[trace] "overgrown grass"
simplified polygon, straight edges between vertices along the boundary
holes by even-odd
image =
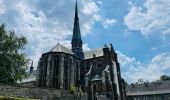
[[[0,100],[41,100],[39,99],[31,99],[19,98],[8,97],[0,96]]]

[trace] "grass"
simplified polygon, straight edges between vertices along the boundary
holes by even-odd
[[[41,100],[39,99],[30,99],[22,98],[18,98],[10,97],[0,96],[0,100]]]

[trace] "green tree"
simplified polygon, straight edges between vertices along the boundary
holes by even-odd
[[[160,80],[164,81],[169,80],[170,80],[170,76],[164,75],[163,74],[160,78]]]
[[[122,81],[124,89],[126,89],[128,86],[128,82],[122,78]]]
[[[22,79],[22,78],[26,73],[26,64],[27,60],[23,52],[24,48],[24,47],[27,43],[27,41],[25,37],[21,36],[16,36],[15,32],[13,31],[6,31],[5,26],[5,24],[1,24],[3,25],[0,25],[0,83],[15,83],[20,80]]]

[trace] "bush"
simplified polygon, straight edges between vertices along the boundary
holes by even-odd
[[[83,96],[84,94],[81,88],[80,89],[80,96]]]
[[[77,93],[77,89],[75,85],[73,84],[71,84],[70,88],[70,92],[72,95],[76,95]]]

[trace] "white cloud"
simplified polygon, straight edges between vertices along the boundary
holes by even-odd
[[[91,50],[88,46],[87,42],[86,44],[85,42],[83,45],[83,50],[86,51]]]
[[[169,7],[170,0],[146,0],[142,6],[136,6],[131,3],[130,4],[131,7],[128,13],[124,18],[124,22],[127,26],[129,29],[134,30],[140,30],[142,35],[146,36],[158,34],[162,36],[163,35],[165,35],[170,34],[168,30],[170,29],[170,16],[170,5]],[[168,32],[165,31],[167,30]]]
[[[104,3],[101,1],[97,1],[98,4],[102,5]]]
[[[14,1],[2,0],[4,1],[0,1],[0,4],[4,4],[0,8],[7,6],[8,5],[9,7],[5,9],[5,11],[9,13],[6,13],[0,17],[0,19],[4,19],[3,21],[5,22],[8,27],[15,30],[18,35],[22,35],[26,37],[28,40],[28,44],[26,48],[26,52],[28,57],[34,60],[35,68],[37,65],[37,63],[42,53],[48,52],[52,47],[56,45],[59,40],[61,44],[62,44],[70,48],[70,40],[66,40],[71,34],[72,36],[72,32],[74,17],[75,1],[69,0],[68,0],[66,4],[64,1],[56,1],[59,3],[54,3],[54,1],[38,0],[37,1],[33,0],[26,1],[20,0],[19,1],[13,0]],[[95,2],[93,2],[90,0],[83,0],[78,2],[79,14],[81,32],[84,37],[85,35],[90,33],[92,28],[95,21],[101,17],[98,15],[99,9]],[[82,49],[86,50],[89,50],[88,46],[85,42]],[[2,9],[0,9],[0,15],[1,15],[2,10],[4,11],[4,9]],[[89,10],[90,12],[86,11]]]
[[[106,28],[109,26],[113,25],[117,22],[116,21],[115,19],[107,19],[103,21],[103,27]]]
[[[5,6],[3,2],[3,0],[0,0],[0,15],[3,15],[5,12]]]
[[[99,11],[99,9],[95,2],[90,2],[86,4],[83,9],[82,12],[86,14],[93,15]]]
[[[139,78],[140,79],[144,79],[144,81],[153,81],[158,80],[161,75],[165,74],[170,75],[170,61],[169,63],[170,59],[170,53],[163,53],[152,58],[152,60],[148,63],[142,63],[135,59],[136,58],[130,57],[129,57],[119,52],[118,51],[118,56],[121,67],[122,73],[123,78],[129,82],[137,82]]]

